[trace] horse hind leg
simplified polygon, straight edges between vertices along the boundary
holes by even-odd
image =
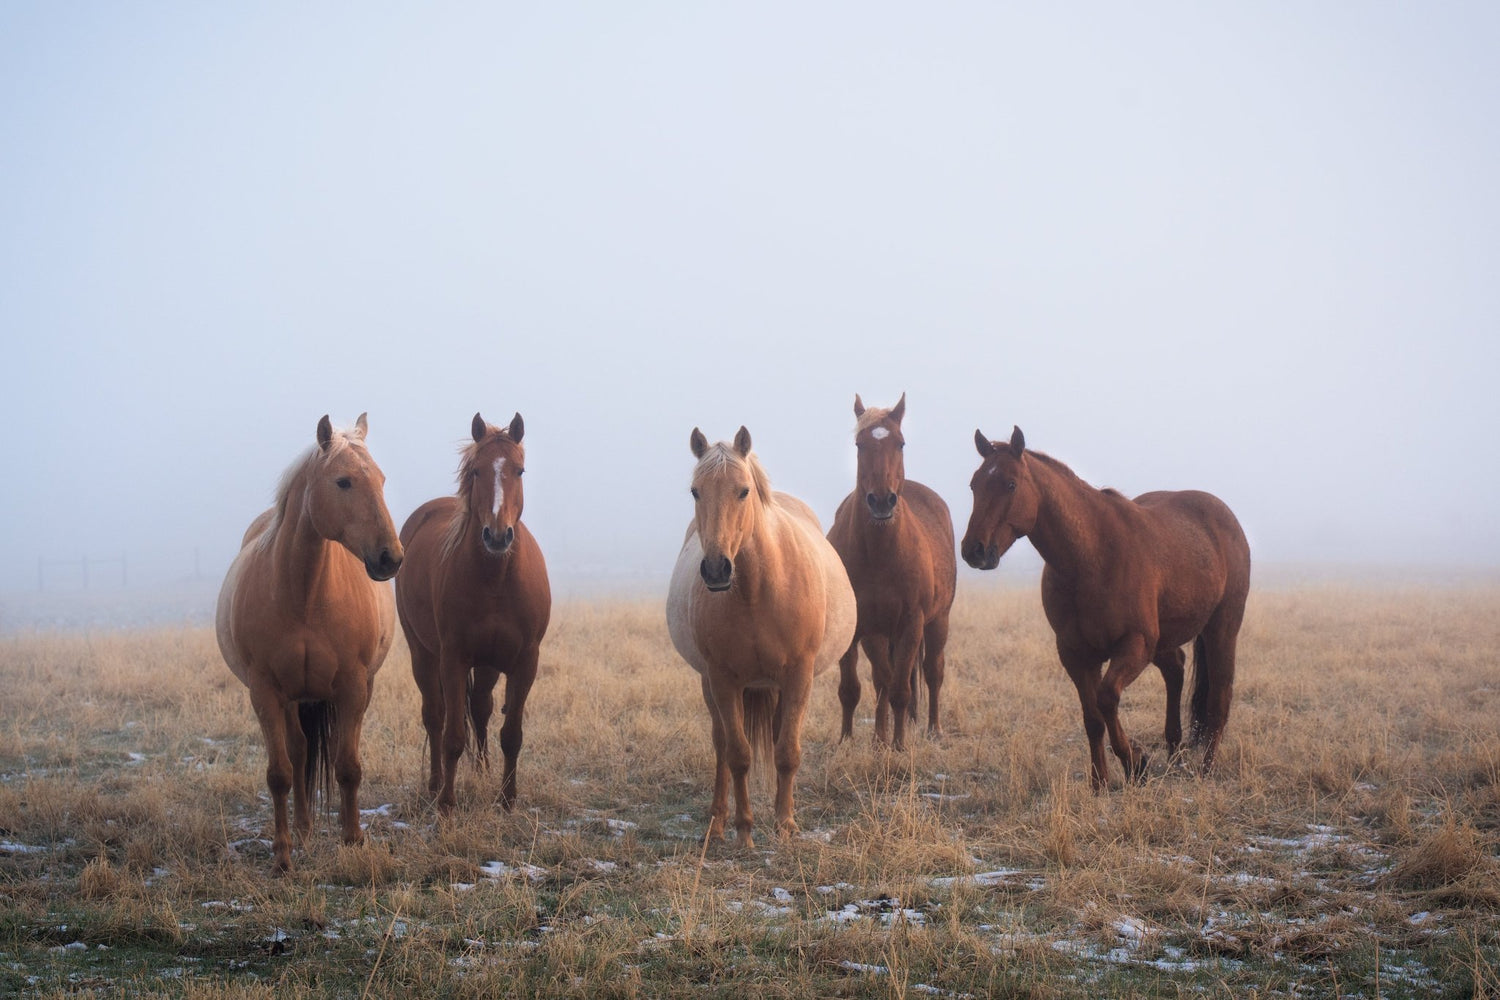
[[[1204,744],[1203,774],[1211,773],[1223,731],[1227,724],[1233,693],[1236,658],[1237,637],[1243,614],[1243,608],[1220,608],[1194,643],[1193,729]]]
[[[488,738],[488,727],[494,712],[494,691],[501,673],[488,667],[475,667],[468,679],[469,726],[473,742],[473,753],[476,770],[486,774],[489,769]],[[502,713],[509,710],[503,706]]]
[[[1179,751],[1182,738],[1181,711],[1181,696],[1184,683],[1186,656],[1181,646],[1159,650],[1153,661],[1162,674],[1166,689],[1166,707],[1164,736],[1169,757],[1175,758]]]
[[[874,743],[881,745],[889,742],[891,729],[891,689],[893,682],[891,644],[883,635],[867,636],[862,642],[863,649],[871,665],[872,681],[876,696],[873,738]]]
[[[292,829],[299,841],[305,845],[312,832],[312,805],[316,789],[316,767],[309,767],[308,742],[304,719],[305,705],[294,702],[287,702],[285,714],[285,727],[287,747],[292,777]]]
[[[444,696],[437,658],[419,646],[412,645],[411,650],[413,676],[420,693],[422,720],[428,744],[429,766],[427,789],[429,795],[436,795],[441,789],[443,778],[442,754],[444,714]]]
[[[504,760],[501,793],[501,805],[506,812],[512,810],[517,794],[517,765],[524,738],[523,725],[525,704],[538,669],[539,647],[533,644],[520,654],[507,676],[503,709],[505,719],[500,731],[500,743]]]
[[[945,650],[949,627],[947,611],[927,623],[924,629],[922,656],[922,671],[927,688],[928,702],[928,736],[940,739],[942,732],[939,710],[939,695],[945,679],[946,667]]]

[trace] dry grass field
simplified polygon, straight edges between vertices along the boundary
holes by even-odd
[[[1488,586],[1397,589],[1306,585],[1254,592],[1241,642],[1238,691],[1217,774],[1206,781],[1162,756],[1163,683],[1153,669],[1125,694],[1125,724],[1153,754],[1144,785],[1123,787],[1091,795],[1077,698],[1055,658],[1035,589],[960,590],[943,706],[948,735],[897,754],[870,746],[868,673],[855,740],[839,746],[836,676],[819,678],[797,795],[802,836],[782,844],[769,834],[770,788],[759,783],[757,848],[703,847],[713,755],[697,680],[669,646],[659,600],[558,606],[530,703],[517,811],[498,812],[498,774],[464,769],[456,816],[439,822],[423,799],[424,747],[417,696],[401,641],[380,676],[364,739],[366,846],[342,848],[327,816],[287,877],[271,877],[263,753],[245,692],[222,665],[210,629],[0,638],[0,996],[364,997],[623,996],[1500,997],[1500,589]]]

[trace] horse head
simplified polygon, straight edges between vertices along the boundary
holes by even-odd
[[[759,521],[763,505],[769,502],[769,483],[752,453],[749,430],[741,426],[732,445],[721,442],[711,446],[699,429],[694,428],[690,438],[691,451],[699,461],[693,475],[691,493],[695,502],[695,526],[704,554],[699,573],[710,591],[728,591],[732,585],[735,558]]]
[[[962,556],[969,565],[979,569],[994,569],[1002,556],[1016,540],[1031,531],[1036,521],[1039,505],[1039,495],[1026,458],[1024,436],[1016,426],[1009,442],[991,441],[976,429],[974,442],[983,462],[971,479],[974,506],[961,547]]]
[[[517,412],[507,428],[500,428],[486,423],[477,411],[470,427],[474,443],[466,452],[461,474],[461,490],[466,497],[468,517],[479,529],[479,537],[485,553],[502,557],[509,554],[523,510],[524,500],[522,484],[525,456],[521,443],[524,433],[524,422]]]
[[[362,413],[352,431],[334,431],[327,414],[318,422],[316,436],[318,447],[306,487],[305,504],[313,527],[320,536],[343,546],[362,560],[370,578],[381,582],[394,576],[402,562],[403,550],[383,496],[385,477],[366,449],[367,415]]]
[[[854,412],[858,420],[855,440],[858,456],[857,491],[875,522],[886,522],[895,516],[904,479],[904,437],[900,427],[905,411],[905,393],[893,408],[865,407],[857,393],[855,398]]]

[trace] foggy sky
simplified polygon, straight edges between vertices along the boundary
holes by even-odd
[[[1492,4],[545,4],[541,5],[15,4],[0,5],[0,317],[6,389],[0,396],[0,590],[35,588],[37,558],[128,553],[137,583],[224,570],[248,524],[325,413],[347,426],[364,410],[397,525],[423,500],[453,491],[457,454],[476,409],[498,424],[520,410],[527,424],[526,515],[559,583],[636,575],[666,579],[689,515],[690,430],[727,440],[744,423],[775,485],[804,497],[827,522],[853,481],[852,396],[885,406],[907,392],[907,473],[940,491],[963,532],[976,427],[1001,438],[1013,427],[1100,487],[1210,489],[1240,514],[1258,561],[1497,566],[1500,292],[1500,9]],[[1024,542],[1006,563],[1036,562]]]

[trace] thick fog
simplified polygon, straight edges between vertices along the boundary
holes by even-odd
[[[1245,523],[1257,563],[1492,568],[1500,562],[1495,435],[1500,426],[1500,8],[1492,4],[546,4],[534,5],[18,4],[0,6],[0,311],[6,390],[0,397],[0,591],[36,590],[40,560],[94,559],[95,587],[109,585],[124,554],[132,588],[223,574],[244,530],[325,413],[347,426],[364,410],[396,523],[425,499],[450,492],[473,412],[503,425],[518,410],[527,424],[526,513],[561,592],[664,582],[689,516],[690,430],[727,440],[744,423],[776,486],[804,496],[827,522],[853,481],[852,398],[887,406],[907,392],[907,471],[945,496],[963,533],[976,427],[1005,438],[1014,426],[1092,483],[1123,491],[1197,487],[1221,495]],[[1004,565],[1036,569],[1024,542]]]

